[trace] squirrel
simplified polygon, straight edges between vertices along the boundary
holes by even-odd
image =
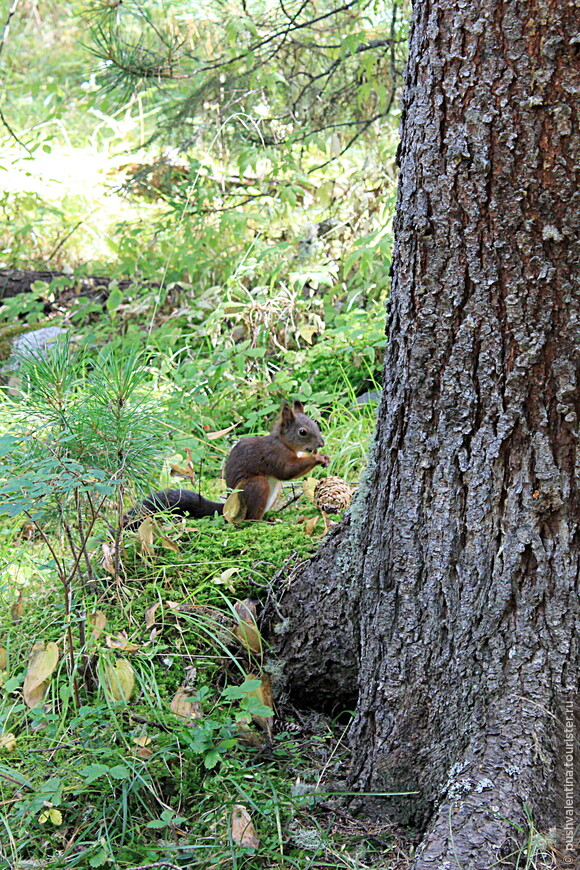
[[[331,459],[327,456],[316,451],[325,445],[318,424],[305,414],[302,402],[295,401],[292,408],[285,403],[280,416],[269,435],[242,438],[235,444],[226,461],[225,472],[226,484],[230,490],[241,490],[247,510],[246,520],[259,520],[272,507],[282,488],[282,481],[295,479],[304,476],[317,465],[327,467]],[[144,516],[166,510],[179,515],[197,518],[223,513],[224,504],[207,499],[197,492],[178,489],[169,489],[152,494],[129,511],[124,518],[124,527],[131,530],[136,528]]]

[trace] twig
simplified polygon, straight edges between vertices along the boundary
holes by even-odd
[[[167,861],[161,861],[150,864],[144,865],[135,865],[131,867],[126,868],[126,870],[152,870],[152,868],[156,868],[165,867],[170,868],[170,870],[182,870],[182,867],[179,866]]]
[[[77,221],[77,223],[73,226],[69,232],[64,235],[46,258],[46,262],[51,262],[56,254],[64,245],[68,240],[85,221],[89,217],[96,211],[95,207],[89,214]]]
[[[11,20],[15,14],[20,1],[21,0],[13,0],[12,6],[10,8],[6,20],[2,37],[0,41],[0,55],[1,55],[9,35]],[[3,112],[0,109],[0,120],[10,135],[29,155],[32,153],[25,143],[21,141],[8,122]]]

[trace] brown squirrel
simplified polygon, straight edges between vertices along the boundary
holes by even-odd
[[[293,408],[284,403],[280,417],[269,435],[242,438],[235,444],[226,461],[225,472],[226,483],[229,489],[242,491],[244,502],[247,508],[246,519],[259,520],[273,505],[281,490],[282,481],[295,479],[304,476],[317,465],[327,467],[330,461],[329,457],[316,451],[325,444],[317,423],[305,415],[302,403],[295,400]],[[198,518],[223,513],[224,503],[212,501],[193,491],[176,489],[169,489],[152,494],[130,510],[124,519],[124,526],[129,529],[135,529],[142,520],[143,516],[162,511]]]

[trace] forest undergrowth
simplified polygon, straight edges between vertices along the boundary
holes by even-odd
[[[123,99],[114,95],[110,63],[102,59],[103,39],[125,20],[156,23],[160,10],[168,18],[161,45],[185,28],[190,40],[204,27],[206,52],[235,52],[256,23],[221,3],[210,13],[178,2],[169,13],[156,3],[93,4],[12,4],[2,42],[0,271],[48,269],[59,275],[0,302],[0,347],[6,359],[14,334],[57,325],[64,336],[43,356],[4,361],[0,425],[0,868],[261,867],[404,867],[408,851],[387,825],[374,825],[350,812],[345,786],[349,760],[344,738],[351,710],[295,710],[286,696],[282,664],[271,656],[259,619],[295,566],[314,552],[325,531],[325,519],[311,499],[315,479],[330,473],[355,488],[372,434],[380,391],[395,198],[398,109],[392,97],[400,86],[407,18],[364,4],[347,4],[345,18],[330,33],[343,41],[315,59],[333,95],[326,106],[381,119],[355,138],[313,103],[300,109],[314,132],[305,140],[299,123],[276,126],[283,75],[298,109],[304,90],[292,91],[302,55],[278,54],[279,69],[265,62],[207,79],[205,102],[189,110],[201,130],[185,144],[176,140],[165,113],[176,110],[177,96],[161,93],[161,82],[133,84]],[[132,532],[122,531],[122,512],[151,489],[180,486],[223,498],[222,462],[238,437],[268,432],[284,402],[296,399],[321,426],[331,465],[287,486],[269,521],[234,525],[219,517],[195,521],[158,516]],[[92,290],[80,282],[93,274],[108,280]],[[244,107],[229,82],[244,78]],[[198,57],[182,42],[181,62]],[[384,51],[374,58],[368,47],[382,42]]]

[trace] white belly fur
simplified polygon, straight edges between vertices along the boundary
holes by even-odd
[[[265,510],[268,511],[273,505],[280,494],[282,487],[282,483],[277,479],[273,477],[268,477],[269,489],[269,494],[267,504]]]

